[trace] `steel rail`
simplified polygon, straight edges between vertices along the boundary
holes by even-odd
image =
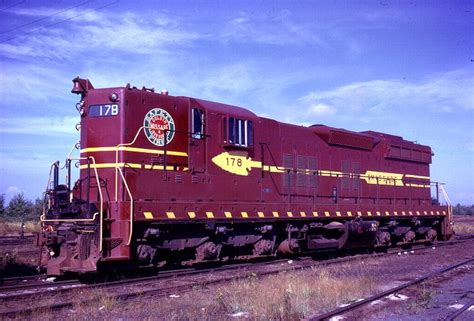
[[[241,269],[248,266],[257,269],[262,266],[267,265],[274,265],[278,266],[281,262],[287,262],[288,258],[278,260],[269,260],[257,262],[248,262],[240,264],[235,264],[217,268],[215,267],[204,269],[185,269],[162,271],[156,275],[145,277],[128,279],[122,280],[82,286],[80,288],[84,290],[105,288],[109,291],[116,286],[121,287],[130,284],[168,279],[172,280],[179,276],[182,277],[196,275],[204,275],[213,272],[223,272]],[[324,266],[344,263],[367,258],[375,258],[398,254],[401,248],[393,248],[384,253],[355,255],[320,261],[316,261],[311,258],[301,258],[295,262],[295,264],[277,268],[273,271],[257,272],[261,276],[270,275],[292,270],[302,270],[317,266]],[[197,283],[191,285],[187,284],[179,287],[176,286],[167,288],[162,287],[117,295],[110,295],[111,298],[120,299],[130,299],[138,296],[149,295],[161,296],[166,295],[172,291],[186,291]],[[50,283],[48,287],[53,288],[46,291],[37,291],[29,293],[16,293],[8,296],[0,297],[0,302],[8,300],[24,300],[30,297],[36,297],[39,295],[52,294],[57,295],[66,293],[79,287],[56,287],[54,283]],[[59,309],[73,306],[77,301],[66,301],[59,303],[43,306],[0,312],[0,317],[11,316],[19,314],[31,313],[38,310],[45,309]],[[207,285],[226,282],[253,274],[251,270],[244,275],[234,275],[230,277],[201,282],[196,285]],[[466,242],[467,240],[462,240],[458,241],[447,241],[442,243],[438,243],[437,246],[448,246]],[[424,245],[412,248],[418,251],[427,251],[432,249]],[[83,302],[87,303],[89,301],[85,300]]]
[[[0,290],[4,288],[3,287],[2,285],[7,283],[12,284],[17,284],[21,282],[23,282],[27,280],[32,280],[37,279],[42,277],[46,277],[46,274],[42,273],[44,274],[25,275],[23,276],[15,276],[3,278],[0,278]]]
[[[35,288],[35,289],[39,288],[52,287],[58,287],[68,285],[81,284],[76,280],[67,280],[51,282],[44,282],[47,280],[45,279],[38,278],[37,281],[41,281],[44,283],[35,283],[33,284],[29,283],[25,283],[13,285],[5,286],[0,286],[0,290],[1,292],[6,291],[14,291]],[[18,282],[23,282],[28,279],[19,279]],[[4,297],[0,296],[0,300]]]
[[[474,299],[473,299],[470,301],[462,307],[455,312],[451,314],[446,318],[443,320],[448,321],[453,321],[471,307],[474,306]]]
[[[337,309],[315,316],[311,317],[307,319],[309,321],[326,320],[331,318],[348,312],[392,294],[412,286],[433,278],[467,264],[474,262],[474,256],[468,259],[461,262],[456,263],[444,268],[417,278],[411,281],[399,286],[379,293],[359,301],[353,303],[347,306],[337,308]]]
[[[7,246],[18,245],[33,244],[33,242],[32,242],[34,238],[32,235],[28,235],[21,238],[19,236],[11,237],[0,237],[0,246]]]
[[[292,270],[302,270],[317,266],[324,266],[345,263],[361,259],[383,257],[389,255],[395,255],[399,253],[399,249],[390,249],[390,251],[385,253],[369,254],[358,255],[319,261],[313,259],[301,258],[293,264],[282,267],[277,265],[283,262],[287,262],[289,259],[274,260],[259,262],[254,262],[231,265],[217,268],[213,267],[208,269],[177,270],[165,271],[161,272],[157,275],[140,278],[122,280],[91,285],[84,285],[80,289],[96,289],[105,288],[109,291],[115,286],[122,287],[129,284],[162,280],[168,279],[172,280],[181,277],[197,275],[205,275],[212,272],[223,272],[235,270],[239,270],[245,267],[249,267],[257,269],[265,265],[276,265],[275,270],[270,271],[258,272],[258,276],[266,276]],[[252,269],[246,272],[214,280],[199,281],[192,284],[186,284],[178,286],[161,287],[133,292],[124,293],[116,295],[109,295],[110,298],[122,300],[138,297],[145,295],[164,296],[174,291],[179,292],[186,291],[196,285],[207,285],[228,282],[240,278],[244,278],[253,274]],[[48,305],[23,309],[0,312],[0,317],[11,316],[18,314],[32,313],[32,312],[44,309],[55,310],[73,306],[77,301],[65,301]],[[28,293],[27,296],[36,297],[42,294],[63,294],[78,287],[65,287],[43,292]],[[466,240],[456,242],[450,241],[438,244],[440,246],[446,245],[447,246],[465,242]],[[25,294],[16,294],[6,299],[25,299]],[[421,246],[417,249],[420,251],[431,250],[431,247]],[[87,303],[91,300],[85,300],[81,302]]]

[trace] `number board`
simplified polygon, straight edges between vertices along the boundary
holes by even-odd
[[[88,116],[93,117],[114,116],[118,115],[119,113],[119,105],[117,104],[100,104],[96,105],[90,105],[89,108]]]

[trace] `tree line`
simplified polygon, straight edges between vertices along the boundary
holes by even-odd
[[[457,205],[453,207],[453,213],[456,215],[474,215],[474,205],[466,206],[467,205],[462,205],[458,203]]]
[[[17,221],[38,220],[43,210],[43,199],[37,198],[34,202],[26,198],[22,192],[13,196],[5,207],[5,195],[0,193],[0,219],[12,221]],[[474,205],[469,206],[465,205],[458,204],[452,208],[455,215],[474,215]]]
[[[22,192],[13,196],[8,203],[8,205],[5,204],[5,195],[0,193],[0,220],[15,221],[35,221],[39,220],[39,218],[43,211],[43,199],[37,198],[34,202],[26,198]]]

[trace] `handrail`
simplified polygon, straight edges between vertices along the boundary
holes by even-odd
[[[47,191],[51,188],[49,188],[51,184],[51,176],[53,171],[53,167],[59,162],[57,160],[50,165],[50,171],[48,176],[48,180],[44,194],[43,199],[43,212],[41,216],[40,216],[40,220],[42,215],[44,215],[46,211],[45,202]],[[50,208],[48,205],[48,210]],[[47,204],[50,205],[49,203]]]
[[[452,221],[452,204],[450,199],[444,187],[444,184],[439,184],[442,193],[445,200],[446,200],[448,208],[448,213],[449,221]]]
[[[94,165],[94,170],[96,178],[99,195],[100,200],[100,204],[99,209],[100,209],[99,214],[100,218],[99,227],[99,252],[102,252],[103,244],[102,245],[103,237],[103,200],[102,189],[101,187],[98,173],[95,159],[92,155],[87,157],[88,158],[80,157],[76,159],[69,158],[69,160],[91,159]]]
[[[136,141],[144,128],[151,128],[148,126],[141,126],[137,131],[132,141],[128,143],[122,143],[117,145],[115,149],[116,156],[115,167],[115,202],[118,202],[118,178],[119,174],[124,184],[128,194],[130,198],[130,220],[129,224],[130,228],[128,242],[127,240],[127,245],[130,245],[131,243],[133,232],[133,196],[127,182],[122,170],[119,164],[119,160],[118,153],[121,149],[121,147],[132,146]],[[165,149],[167,144],[165,139]],[[124,167],[128,164],[124,163]],[[166,148],[165,150],[165,157],[166,155]],[[165,164],[165,170],[166,168],[166,162]],[[166,129],[165,134],[166,136]],[[95,162],[94,165],[95,167]]]
[[[140,133],[144,128],[148,128],[148,126],[141,126],[137,131],[132,142],[119,144],[116,147],[116,162],[115,181],[115,202],[119,201],[118,200],[118,167],[119,169],[118,162],[118,154],[120,147],[125,146],[130,146],[134,144],[135,144],[136,140],[137,140]]]
[[[99,252],[102,252],[103,228],[103,196],[101,187],[98,173],[95,159],[93,156],[73,158],[68,157],[66,161],[75,160],[88,160],[86,161],[92,160],[93,165],[99,193],[100,204],[99,208],[99,212],[94,213],[92,218],[88,219],[45,219],[46,215],[44,206],[43,209],[43,213],[40,217],[40,221],[42,222],[91,222],[96,220],[97,214],[100,216],[99,227]],[[48,185],[51,184],[49,180]],[[52,166],[57,163],[56,161]]]
[[[272,160],[274,165],[278,170],[284,171],[288,168],[283,167],[279,167],[276,163],[275,159],[271,150],[267,143],[260,143],[260,145],[265,146],[267,149]],[[262,161],[262,167],[263,169],[265,165],[264,165]]]
[[[130,217],[129,222],[130,226],[129,237],[127,243],[127,245],[130,245],[132,237],[133,231],[133,197],[129,187],[123,173],[122,169],[119,167],[117,167],[118,171],[119,172],[122,179],[126,188],[128,194],[130,198]]]
[[[40,217],[41,222],[91,222],[95,221],[97,215],[99,215],[99,212],[95,212],[92,218],[84,219],[45,219],[45,214],[42,214]]]
[[[130,245],[133,233],[133,197],[127,182],[124,176],[123,172],[118,163],[119,159],[118,154],[120,147],[126,146],[130,146],[134,144],[138,138],[143,128],[147,126],[141,126],[137,131],[132,141],[129,143],[118,144],[115,151],[116,155],[115,170],[115,202],[118,202],[118,176],[119,172],[130,199],[130,203],[129,234],[127,245]]]
[[[77,146],[78,143],[81,143],[79,142],[76,142],[72,147],[66,159],[67,161],[67,159],[71,159],[71,156],[75,149],[78,149]],[[60,168],[61,170],[64,169],[67,164],[66,161],[64,166]]]
[[[148,128],[152,128],[149,126],[141,126],[137,131],[132,141],[128,143],[122,143],[118,144],[115,148],[116,168],[118,168],[119,161],[118,158],[118,151],[122,151],[121,147],[131,146],[135,144],[139,136],[143,129]],[[115,200],[117,203],[118,199],[118,172],[116,169],[115,178]],[[178,131],[174,130],[175,133],[182,134],[187,134],[187,135],[191,134],[190,132]],[[171,131],[169,130],[165,130],[165,132],[167,131]],[[166,149],[164,152],[166,153]],[[168,145],[167,143],[166,146]]]

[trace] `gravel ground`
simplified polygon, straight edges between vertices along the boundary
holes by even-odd
[[[472,265],[451,272],[447,275],[406,290],[391,298],[385,298],[365,309],[345,316],[342,320],[439,320],[454,312],[458,308],[474,298],[474,269]],[[372,257],[330,267],[336,274],[345,279],[355,279],[361,277],[361,273],[371,279],[377,292],[392,288],[420,276],[474,256],[474,241],[470,240],[456,245],[437,247],[429,247],[424,251],[403,251],[396,255],[392,255],[384,257]],[[158,304],[149,304],[155,300],[166,301],[171,304],[166,307],[173,310],[178,315],[183,311],[201,311],[202,307],[196,298],[208,297],[212,302],[220,288],[212,286],[207,288],[195,289],[192,293],[181,295],[176,298],[159,299],[146,297],[130,302],[112,302],[111,307],[104,310],[102,302],[96,307],[89,307],[83,311],[91,317],[100,312],[100,318],[112,320],[118,319],[131,320],[138,316],[142,319],[160,319],[161,310]],[[59,316],[76,319],[89,319],[77,312],[64,315],[53,313],[46,315],[50,319],[58,319]],[[222,320],[247,320],[255,318],[245,316],[234,316],[224,315]],[[474,320],[474,311],[466,311],[458,320]],[[265,278],[261,278],[258,282],[265,282]],[[324,311],[313,311],[317,314]],[[29,260],[33,259],[32,255]]]
[[[365,320],[369,321],[382,320],[442,320],[474,298],[474,265],[470,264],[452,271],[445,275],[404,290],[397,294],[381,299],[362,309],[340,317],[334,318],[334,320]],[[474,256],[474,241],[468,241],[463,243],[451,246],[435,248],[427,252],[401,252],[400,255],[374,260],[370,259],[364,262],[368,274],[375,276],[380,291],[387,290],[393,288],[423,275],[443,268],[454,263],[459,262]],[[474,309],[466,312],[455,320],[474,320]]]
[[[474,266],[461,268],[427,283],[421,284],[389,298],[385,298],[367,308],[333,320],[440,320],[452,313],[462,304],[473,298],[474,290]],[[474,241],[470,240],[456,245],[437,247],[429,247],[423,251],[407,251],[381,258],[373,257],[330,267],[336,277],[349,281],[361,278],[361,273],[371,279],[374,289],[374,293],[392,288],[418,277],[474,256]],[[136,319],[163,320],[169,319],[178,320],[216,320],[216,314],[199,313],[204,310],[203,305],[203,298],[216,298],[218,293],[225,285],[217,287],[213,286],[194,290],[190,293],[183,294],[177,293],[176,299],[169,298],[157,299],[166,304],[155,303],[150,305],[150,301],[155,300],[146,297],[117,305],[104,314],[105,319],[115,319],[132,320]],[[241,315],[220,314],[218,320],[267,320],[268,318],[247,314],[244,310]],[[472,311],[468,311],[462,316],[466,320],[473,320]],[[314,311],[308,315],[316,315],[323,312],[327,307],[320,305],[321,311]],[[98,307],[90,307],[89,314],[93,315],[98,311]],[[258,282],[265,282],[265,278],[261,278]],[[69,312],[67,318],[73,317]]]

